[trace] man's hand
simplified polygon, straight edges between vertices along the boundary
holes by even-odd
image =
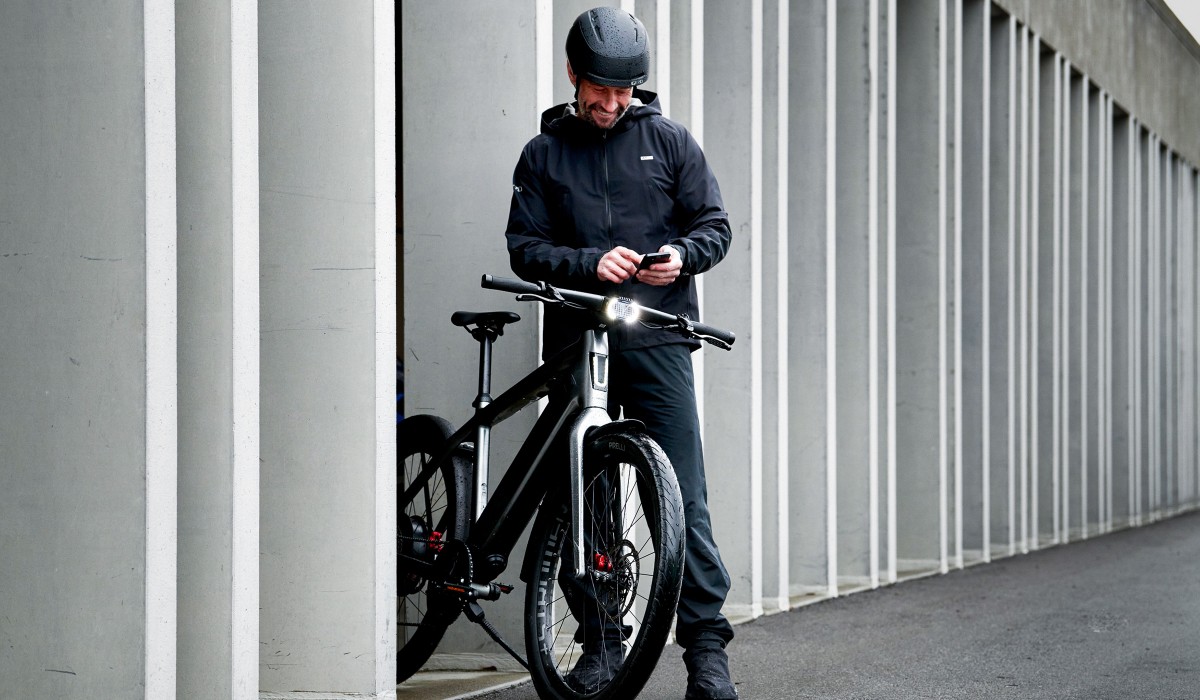
[[[669,245],[660,246],[659,252],[670,252],[671,258],[666,262],[652,265],[647,269],[636,272],[638,281],[655,286],[665,286],[674,282],[680,276],[682,265],[682,260],[678,249]],[[641,256],[638,256],[639,262]]]
[[[637,266],[642,256],[636,252],[622,246],[618,246],[604,254],[597,267],[597,277],[604,282],[621,283],[631,278],[637,271]]]

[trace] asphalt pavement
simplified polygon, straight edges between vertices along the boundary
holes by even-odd
[[[1200,700],[1200,513],[1192,513],[1148,525],[919,580],[826,601],[738,626],[736,638],[729,648],[732,670],[741,698],[892,700],[923,699]],[[677,700],[683,696],[687,676],[676,646],[670,646],[640,698]],[[489,700],[535,700],[537,694],[528,683],[477,696]]]

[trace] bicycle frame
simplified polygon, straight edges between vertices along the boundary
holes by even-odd
[[[554,488],[553,460],[545,456],[562,450],[561,439],[568,438],[569,469],[568,473],[573,527],[575,575],[585,574],[583,538],[583,454],[585,437],[590,429],[613,424],[608,413],[609,348],[606,329],[588,329],[579,341],[555,355],[495,399],[489,398],[486,381],[490,362],[486,348],[480,359],[480,397],[473,417],[453,434],[445,451],[425,468],[431,472],[475,435],[474,476],[475,500],[465,540],[485,560],[492,555],[508,556],[547,492]],[[529,404],[547,396],[551,398],[488,501],[485,505],[489,467],[488,445],[491,429]],[[489,571],[488,581],[500,573]]]

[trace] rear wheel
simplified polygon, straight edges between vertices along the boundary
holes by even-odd
[[[532,678],[540,697],[569,699],[584,698],[602,699],[635,697],[648,679],[665,645],[679,598],[684,558],[684,516],[680,493],[670,463],[657,444],[639,432],[621,432],[594,439],[584,456],[584,572],[576,576],[569,495],[556,493],[547,497],[529,540],[533,555],[527,559],[526,644]]]
[[[452,432],[451,424],[435,416],[421,415],[404,419],[397,428],[398,458],[398,520],[397,557],[398,627],[397,682],[408,678],[426,663],[449,625],[461,611],[461,600],[430,589],[430,570],[448,570],[456,553],[454,539],[464,537],[467,520],[466,491],[462,486],[468,473],[466,461],[454,456],[435,466],[432,461],[444,448]]]

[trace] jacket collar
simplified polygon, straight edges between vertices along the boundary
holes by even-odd
[[[564,137],[597,137],[604,131],[611,133],[620,133],[631,129],[637,121],[662,113],[657,94],[652,92],[634,89],[633,98],[625,114],[611,129],[602,130],[584,121],[576,116],[575,103],[563,103],[542,112],[541,129],[542,134]]]

